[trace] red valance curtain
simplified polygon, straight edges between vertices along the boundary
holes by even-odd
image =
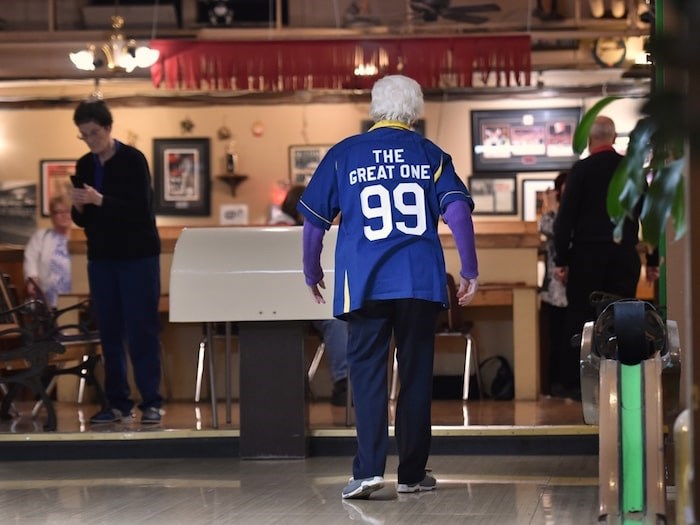
[[[496,86],[530,85],[531,45],[529,36],[457,36],[449,37],[313,40],[223,41],[155,40],[150,46],[160,51],[159,61],[150,69],[153,82],[158,88],[213,91],[226,90],[289,91],[305,89],[368,89],[381,76],[400,73],[415,78],[425,89],[471,87],[474,74],[478,74],[483,82],[493,82]]]

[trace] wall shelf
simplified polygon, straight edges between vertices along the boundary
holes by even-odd
[[[236,174],[223,174],[216,177],[225,182],[230,186],[231,194],[233,196],[235,196],[238,185],[248,179],[248,175]]]

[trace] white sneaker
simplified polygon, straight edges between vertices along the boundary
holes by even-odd
[[[397,487],[397,493],[413,493],[421,491],[430,491],[436,489],[437,482],[435,478],[431,475],[426,473],[424,478],[419,483],[411,484],[403,484],[399,483]]]
[[[371,493],[381,489],[384,485],[384,478],[381,476],[373,476],[375,477],[356,480],[352,477],[342,491],[342,499],[367,499]]]

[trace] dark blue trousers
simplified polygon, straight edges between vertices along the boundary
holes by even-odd
[[[399,458],[398,483],[415,484],[424,478],[431,438],[431,410],[435,325],[439,304],[432,302],[413,299],[400,300],[368,301],[361,309],[348,314],[349,340],[347,354],[352,393],[356,414],[357,452],[353,462],[353,478],[358,479],[384,475],[388,445],[388,384],[391,343],[393,334],[398,352],[400,387],[395,414],[395,433]]]
[[[129,387],[126,348],[129,353],[136,385],[141,395],[140,408],[161,407],[162,399],[159,389],[161,374],[160,351],[160,323],[158,309],[160,294],[160,279],[159,256],[140,259],[117,261],[89,261],[88,272],[91,296],[95,306],[104,358],[106,395],[110,408],[116,408],[128,414],[134,406]]]

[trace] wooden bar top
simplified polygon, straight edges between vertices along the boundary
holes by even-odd
[[[485,283],[480,285],[472,301],[467,307],[492,306],[513,306],[513,295],[514,289],[518,289],[535,288],[522,283]]]
[[[536,222],[508,221],[475,221],[474,224],[477,249],[533,248],[537,248],[541,242]],[[454,238],[446,225],[441,225],[439,229],[440,238],[443,248],[455,248]]]
[[[476,221],[475,230],[477,245],[477,249],[492,248],[536,248],[541,243],[536,223],[532,222],[512,221]],[[163,253],[172,253],[177,239],[185,226],[159,226],[159,231]],[[86,253],[86,243],[83,229],[73,228],[71,232],[71,238],[69,244],[69,251],[74,254],[81,254]],[[447,225],[441,225],[439,232],[440,239],[444,248],[455,248],[454,241]],[[220,226],[224,228],[246,228],[251,226]]]

